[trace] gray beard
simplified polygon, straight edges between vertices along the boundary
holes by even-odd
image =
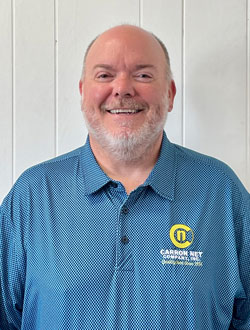
[[[105,129],[104,127],[99,125],[98,120],[96,120],[92,117],[90,122],[87,118],[84,110],[83,112],[84,116],[87,127],[90,135],[95,139],[105,152],[109,153],[114,158],[120,161],[129,162],[135,162],[143,158],[150,151],[161,134],[164,128],[165,123],[167,118],[168,110],[168,99],[166,98],[164,106],[165,111],[162,115],[160,108],[155,109],[154,116],[150,120],[146,121],[142,127],[132,133],[128,135],[118,135],[112,134]]]

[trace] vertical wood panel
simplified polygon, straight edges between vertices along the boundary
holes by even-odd
[[[67,0],[60,0],[58,3],[58,41],[58,93],[59,97],[58,102],[58,147],[59,153],[63,153],[75,148],[84,143],[87,133],[80,108],[80,96],[78,88],[79,79],[81,74],[83,57],[85,49],[92,39],[105,30],[115,25],[125,23],[138,24],[139,20],[139,0],[131,0],[127,1],[117,0],[111,0],[107,1],[99,0],[87,2],[88,1],[73,0],[69,3]]]
[[[168,118],[166,130],[171,140],[181,144],[186,140],[187,146],[221,159],[231,165],[250,191],[250,68],[249,64],[250,36],[250,0],[175,0],[154,0],[153,5],[151,0],[108,1],[96,0],[90,2],[78,0],[69,1],[65,0],[13,0],[15,17],[13,34],[14,40],[12,50],[12,22],[11,1],[0,1],[0,39],[1,43],[0,64],[1,79],[0,80],[1,114],[0,127],[0,201],[12,185],[12,155],[17,160],[14,164],[14,179],[26,168],[55,155],[55,140],[56,124],[55,104],[58,109],[58,152],[63,153],[82,144],[87,133],[80,110],[80,99],[78,87],[84,51],[89,42],[99,33],[115,24],[124,23],[138,24],[153,32],[165,42],[170,54],[172,68],[177,86],[177,95],[174,109]],[[58,50],[53,45],[58,32]],[[59,6],[58,11],[54,12],[54,3]],[[183,50],[183,28],[185,40]],[[15,61],[12,68],[12,54]],[[185,9],[183,17],[183,3],[185,3]],[[184,105],[183,90],[186,101]],[[186,109],[185,117],[182,109]],[[184,18],[185,25],[181,26]],[[12,154],[12,145],[15,147]]]
[[[176,143],[182,144],[183,139],[182,132],[182,123],[183,119],[182,102],[183,101],[182,94],[182,32],[182,0],[155,0],[152,5],[152,0],[142,0],[142,10],[141,19],[142,27],[156,34],[165,44],[168,50],[170,57],[171,65],[175,82],[177,87],[177,93],[173,110],[168,117],[166,127],[167,136]]]
[[[209,0],[186,0],[185,50],[186,56],[185,62],[186,78],[185,84],[186,88],[186,138],[187,146],[221,159],[230,165],[247,185],[246,169],[246,136],[247,132],[246,103],[246,25],[246,0],[229,0],[225,1]]]
[[[0,39],[1,43],[0,62],[0,70],[1,74],[0,85],[0,98],[1,102],[0,111],[0,178],[0,204],[12,184],[12,25],[12,12],[11,1],[0,1]]]
[[[250,0],[248,0],[247,5],[247,139],[246,143],[247,153],[247,187],[250,193]]]
[[[53,1],[49,0],[16,0],[15,12],[16,14],[15,47],[16,53],[15,60],[16,93],[15,126],[16,130],[15,135],[16,177],[26,168],[34,164],[54,156],[54,6]]]

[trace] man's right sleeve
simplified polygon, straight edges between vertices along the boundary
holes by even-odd
[[[16,243],[16,236],[14,222],[11,216],[13,213],[10,209],[6,210],[3,206],[0,209],[0,330],[16,330],[21,328],[22,309],[23,301],[23,279],[25,270],[23,265],[20,262],[18,247]]]

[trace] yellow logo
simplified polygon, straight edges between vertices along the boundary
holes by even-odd
[[[181,224],[177,224],[173,226],[172,226],[170,230],[170,238],[172,242],[176,247],[181,248],[186,248],[192,244],[194,238],[194,234],[191,228],[185,225]]]

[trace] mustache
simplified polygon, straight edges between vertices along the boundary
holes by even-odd
[[[139,102],[133,99],[127,98],[122,98],[122,99],[106,104],[108,103],[103,103],[101,106],[101,110],[105,111],[107,110],[123,108],[129,109],[133,109],[137,110],[144,109],[148,107],[148,104],[144,102]]]

